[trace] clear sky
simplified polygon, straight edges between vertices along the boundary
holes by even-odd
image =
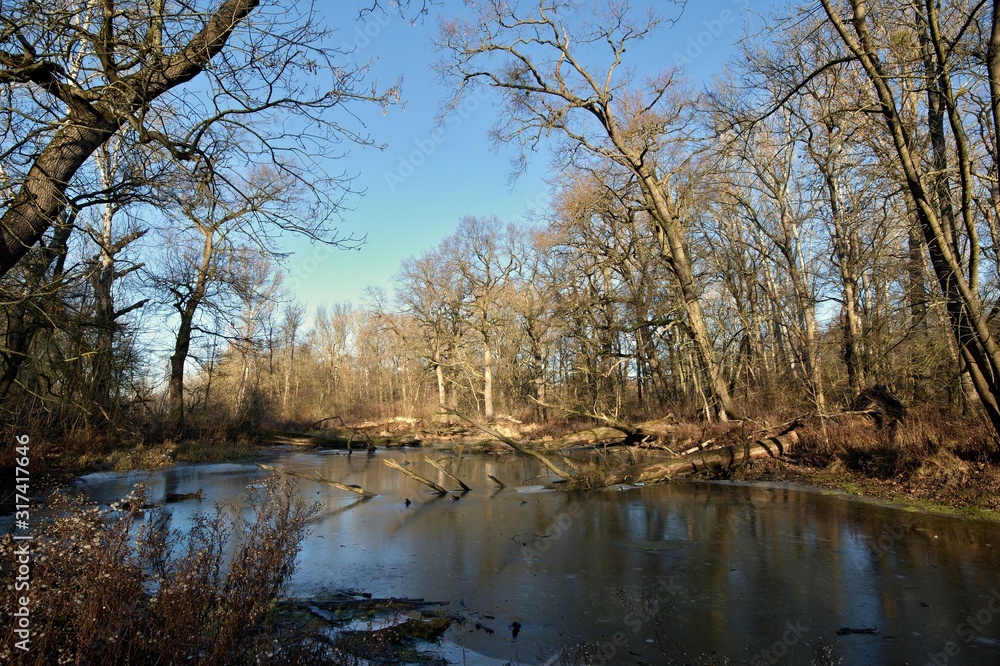
[[[353,58],[358,62],[373,60],[372,79],[385,87],[401,77],[403,105],[389,108],[384,116],[374,107],[363,118],[374,141],[386,144],[385,149],[355,148],[335,169],[357,174],[356,186],[367,193],[351,200],[340,227],[341,235],[367,235],[367,243],[358,251],[339,251],[290,240],[285,247],[295,252],[286,262],[290,288],[312,313],[319,304],[348,301],[360,304],[367,285],[388,288],[402,260],[434,247],[453,231],[462,215],[496,215],[504,220],[518,219],[547,200],[551,156],[541,151],[530,163],[528,172],[509,185],[511,152],[493,148],[486,134],[495,120],[492,101],[472,100],[457,117],[451,117],[433,141],[437,113],[447,91],[431,68],[436,56],[430,43],[439,19],[466,12],[462,2],[446,0],[431,7],[430,15],[414,24],[396,14],[372,14],[358,20],[357,3],[344,3],[329,17],[332,24],[341,26],[337,38],[356,48]],[[696,87],[703,87],[734,53],[732,45],[741,35],[748,20],[757,26],[774,0],[691,0],[677,24],[651,37],[638,55],[642,62],[633,62],[640,72],[657,72],[682,62],[689,78]],[[669,2],[654,3],[665,14],[672,10]]]

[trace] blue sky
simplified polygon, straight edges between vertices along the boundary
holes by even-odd
[[[493,148],[486,134],[495,120],[491,100],[472,99],[435,134],[437,114],[447,91],[431,68],[436,56],[430,42],[439,18],[464,13],[463,3],[446,0],[431,7],[431,15],[413,25],[398,15],[373,14],[358,20],[356,3],[345,3],[329,17],[332,24],[346,26],[336,35],[344,44],[357,46],[353,57],[357,63],[374,59],[370,77],[384,87],[402,77],[402,106],[388,108],[384,115],[375,107],[363,118],[374,141],[386,144],[385,149],[358,148],[331,169],[358,174],[354,185],[367,193],[350,201],[340,226],[341,235],[367,235],[367,243],[358,251],[343,251],[313,246],[301,240],[288,240],[285,248],[295,253],[285,263],[292,293],[313,311],[319,304],[347,301],[361,304],[367,285],[389,288],[402,260],[434,247],[453,231],[462,215],[496,215],[504,220],[518,219],[547,200],[551,156],[541,151],[530,163],[528,171],[511,186],[509,180],[511,153]],[[748,20],[759,26],[763,14],[774,0],[712,0],[689,3],[678,23],[653,36],[632,61],[640,72],[653,73],[682,62],[692,84],[702,88],[733,54],[732,43],[740,37]]]

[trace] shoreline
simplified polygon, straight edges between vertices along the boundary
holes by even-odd
[[[667,480],[678,483],[705,483],[765,488],[789,488],[824,494],[836,494],[853,501],[910,512],[973,520],[1000,521],[1000,509],[969,500],[947,501],[917,496],[897,479],[879,479],[843,469],[817,468],[780,458],[754,461],[736,474],[725,473]],[[220,447],[230,455],[216,455],[211,446],[204,443],[184,446],[171,443],[116,451],[118,464],[111,465],[99,459],[75,472],[60,466],[46,469],[36,477],[42,481],[43,493],[70,486],[76,480],[93,473],[130,473],[168,468],[181,464],[221,464],[247,462],[266,456],[272,451],[318,449],[323,447],[305,447],[282,444],[247,444]],[[484,455],[510,455],[486,444],[478,451],[466,449],[465,453],[480,453]],[[122,461],[135,458],[156,464],[122,466]],[[5,504],[0,507],[0,517],[8,516],[14,511]],[[448,441],[426,443],[418,448],[431,449]],[[983,471],[998,472],[991,465],[983,465]],[[537,447],[544,447],[541,442],[530,442]],[[179,449],[185,450],[184,455],[176,455]],[[391,450],[397,447],[381,447]]]

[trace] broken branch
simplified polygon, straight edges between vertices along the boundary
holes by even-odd
[[[425,456],[425,460],[440,471],[447,477],[457,483],[463,490],[467,492],[471,490],[464,482],[450,472],[442,465],[428,456]]]
[[[341,490],[361,495],[366,500],[377,496],[365,490],[359,486],[348,485],[323,478],[317,471],[314,476],[270,466],[261,463],[257,463],[258,466],[265,470],[286,475],[326,484]]]
[[[407,469],[400,465],[394,460],[388,458],[383,460],[384,464],[401,472],[418,482],[428,486],[441,495],[445,495],[449,493],[449,491],[437,484]]]

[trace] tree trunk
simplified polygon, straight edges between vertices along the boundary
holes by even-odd
[[[627,143],[612,124],[606,125],[609,136],[636,176],[645,198],[649,204],[649,211],[655,222],[655,235],[661,251],[669,269],[677,281],[681,298],[687,317],[687,330],[694,344],[699,366],[706,376],[717,415],[722,420],[743,418],[741,412],[736,409],[720,367],[702,311],[693,269],[689,255],[687,238],[674,201],[646,159]]]
[[[31,345],[39,331],[52,325],[52,314],[46,307],[49,302],[47,298],[37,302],[33,294],[25,293],[22,300],[6,309],[5,347],[0,354],[4,362],[4,369],[0,379],[0,401],[4,400],[15,383],[24,363],[29,357]],[[44,289],[43,293],[58,292],[47,286],[56,284],[62,279],[68,243],[76,218],[76,210],[65,210],[61,216],[61,221],[56,224],[51,242],[41,249],[37,262],[27,270],[26,290]],[[51,269],[52,275],[47,277]]]
[[[113,136],[124,123],[141,115],[153,100],[173,88],[189,81],[199,74],[215,55],[222,50],[232,32],[259,4],[259,0],[224,0],[199,33],[192,36],[188,43],[169,56],[152,58],[144,67],[110,85],[91,91],[90,100],[71,86],[55,82],[55,71],[43,67],[25,68],[23,73],[9,73],[15,81],[37,84],[51,93],[59,94],[69,110],[66,119],[49,143],[42,149],[17,193],[10,201],[0,221],[0,276],[5,275],[43,235],[64,209],[67,203],[65,193],[75,174],[90,156]]]
[[[1000,350],[991,332],[979,297],[966,278],[964,268],[950,241],[952,237],[942,220],[924,183],[929,182],[914,151],[915,144],[907,126],[900,116],[892,88],[884,72],[875,43],[869,30],[866,4],[858,0],[850,0],[854,15],[851,21],[856,38],[849,32],[846,24],[829,0],[821,0],[825,11],[846,45],[858,59],[873,87],[894,146],[907,188],[913,200],[918,218],[930,256],[932,266],[944,296],[952,330],[978,395],[995,430],[1000,433]],[[975,266],[970,266],[970,276],[975,275]]]
[[[489,338],[484,336],[484,349],[483,360],[484,368],[483,372],[484,382],[484,417],[487,422],[492,422],[494,417],[493,392],[492,359],[492,353]]]
[[[96,338],[92,363],[92,375],[91,398],[101,409],[106,416],[110,414],[114,364],[113,353],[115,333],[115,310],[113,294],[113,288],[116,278],[114,244],[112,236],[114,212],[111,204],[105,204],[102,213],[102,227],[98,236],[99,252],[97,264],[91,278],[94,295],[94,322]],[[104,185],[108,187],[109,167],[102,162],[101,167]]]
[[[440,349],[435,349],[435,375],[437,383],[438,395],[438,406],[444,408],[447,404],[447,398],[445,381]]]
[[[198,228],[204,236],[201,260],[192,290],[185,302],[177,304],[180,320],[174,346],[174,351],[170,358],[170,376],[168,382],[168,417],[171,429],[178,434],[183,433],[185,426],[184,401],[184,370],[189,352],[195,315],[206,293],[214,246],[214,230],[208,227]]]

